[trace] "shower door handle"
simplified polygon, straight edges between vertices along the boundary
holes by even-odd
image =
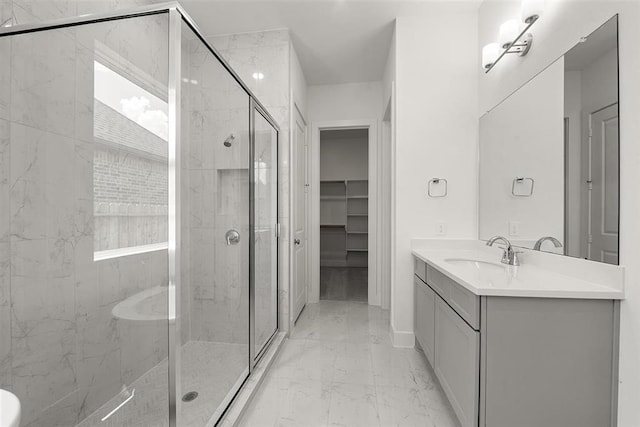
[[[228,230],[225,236],[227,245],[234,245],[239,243],[240,239],[240,235],[238,231],[234,229],[229,229],[231,230]]]

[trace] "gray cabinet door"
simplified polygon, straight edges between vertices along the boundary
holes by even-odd
[[[416,298],[416,337],[426,356],[433,367],[434,363],[434,351],[435,329],[435,308],[436,294],[430,287],[421,281],[418,277],[414,277],[415,292]]]
[[[479,391],[479,332],[474,330],[439,297],[436,297],[435,329],[435,346],[434,369],[448,398],[460,422],[463,427],[476,427],[478,423]]]
[[[488,297],[483,312],[483,337],[486,344],[483,350],[483,390],[485,406],[484,426],[491,427],[606,427],[615,425],[612,416],[616,409],[614,401],[617,383],[613,367],[616,359],[616,328],[614,302],[607,300],[595,300],[507,297]]]

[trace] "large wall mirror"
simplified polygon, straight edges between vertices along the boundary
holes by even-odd
[[[515,245],[618,265],[619,205],[618,24],[616,15],[486,114],[480,118],[480,163],[479,238],[485,240],[495,235],[506,236]]]

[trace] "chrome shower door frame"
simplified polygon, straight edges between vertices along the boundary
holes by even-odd
[[[279,263],[280,239],[280,204],[279,179],[276,183],[276,225],[276,253],[277,257],[276,266],[276,329],[260,350],[256,354],[255,347],[255,305],[256,301],[255,294],[255,244],[256,238],[255,215],[256,210],[255,189],[255,130],[256,114],[260,114],[276,130],[276,154],[275,158],[276,176],[279,177],[279,156],[280,130],[274,119],[270,116],[264,107],[251,95],[250,100],[250,147],[249,151],[250,163],[249,179],[250,183],[250,237],[251,241],[250,250],[249,276],[250,296],[249,300],[250,308],[249,318],[250,329],[249,340],[250,366],[252,371],[272,342],[280,328],[280,283],[279,279],[280,267]]]
[[[178,416],[178,397],[182,395],[180,369],[181,364],[180,309],[181,299],[180,295],[181,249],[181,163],[180,159],[181,147],[181,97],[182,21],[182,16],[176,7],[169,9],[169,78],[168,97],[169,111],[168,118],[169,122],[168,161],[168,244],[169,274],[169,292],[168,311],[169,315],[168,336],[169,350],[168,363],[169,427],[176,427]]]

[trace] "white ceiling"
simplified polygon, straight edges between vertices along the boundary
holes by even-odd
[[[354,82],[378,81],[382,78],[393,31],[394,19],[403,14],[426,13],[427,5],[434,5],[434,1],[424,0],[287,0],[180,0],[182,4],[206,36],[284,28],[290,28],[293,43],[309,85],[332,84]]]
[[[577,44],[564,55],[565,63],[565,70],[570,71],[579,71],[583,70],[612,49],[617,48],[617,17],[613,17],[585,38],[584,42]]]

